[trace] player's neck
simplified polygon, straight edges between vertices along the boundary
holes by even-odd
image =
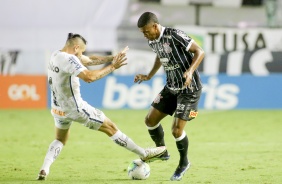
[[[64,48],[59,51],[64,52],[65,52],[69,54],[73,54],[70,48],[66,46],[64,47],[62,47]]]
[[[157,26],[157,38],[156,38],[157,40],[160,36],[162,29],[162,27],[159,23]]]

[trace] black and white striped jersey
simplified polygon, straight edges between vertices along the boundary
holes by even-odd
[[[149,45],[159,58],[166,73],[166,78],[167,76],[166,82],[167,87],[173,90],[179,90],[184,89],[183,91],[188,93],[189,88],[182,88],[185,82],[185,78],[183,76],[184,72],[191,66],[193,54],[189,50],[193,41],[193,39],[188,36],[182,31],[177,29],[166,27],[162,27],[162,30],[160,36],[157,40],[147,42]],[[192,91],[196,91],[202,88],[199,71],[197,70],[194,71],[191,86]]]

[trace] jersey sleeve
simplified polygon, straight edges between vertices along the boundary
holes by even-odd
[[[191,46],[194,41],[191,37],[187,36],[188,35],[184,32],[180,30],[174,30],[176,31],[172,31],[172,37],[174,41],[178,43],[183,47],[184,47],[186,51],[190,51],[189,50]]]
[[[77,76],[81,71],[82,73],[82,71],[87,69],[80,61],[76,56],[72,55],[68,55],[68,56],[65,61],[64,66],[64,71],[72,75]]]

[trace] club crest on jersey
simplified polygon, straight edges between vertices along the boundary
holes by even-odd
[[[162,98],[164,98],[160,95],[162,94],[158,94],[154,101],[154,103],[159,103],[161,99]]]
[[[199,113],[193,110],[191,110],[189,114],[189,118],[196,118],[198,114]]]
[[[164,43],[163,45],[165,53],[169,53],[172,52],[172,48],[170,47],[170,43]]]

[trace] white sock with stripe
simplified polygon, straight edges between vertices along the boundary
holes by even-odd
[[[49,146],[48,150],[45,157],[44,162],[40,170],[44,170],[48,176],[50,168],[51,165],[56,159],[60,153],[64,145],[63,144],[63,143],[57,140],[54,140]]]
[[[135,153],[142,157],[144,157],[146,154],[144,148],[139,147],[138,145],[134,143],[132,139],[131,139],[126,135],[119,130],[118,130],[114,135],[110,137],[114,142],[120,146],[124,147],[125,148],[130,151]]]

